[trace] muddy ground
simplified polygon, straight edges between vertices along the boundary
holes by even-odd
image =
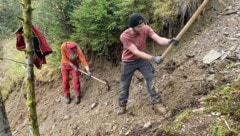
[[[202,107],[197,100],[203,97],[216,88],[222,85],[225,85],[238,78],[240,72],[237,66],[231,69],[227,67],[239,61],[240,39],[240,1],[236,0],[230,0],[225,3],[226,7],[221,3],[216,1],[207,7],[204,13],[181,41],[179,46],[174,48],[163,63],[159,65],[154,64],[157,90],[161,92],[164,105],[167,107],[167,114],[161,115],[153,110],[150,102],[150,98],[147,92],[145,81],[140,73],[136,72],[133,78],[131,86],[127,114],[119,116],[116,112],[117,108],[117,101],[119,90],[120,67],[112,66],[111,62],[99,58],[90,63],[94,75],[98,78],[107,80],[111,86],[110,90],[103,84],[93,79],[90,79],[84,75],[81,75],[81,88],[83,95],[80,105],[77,105],[73,102],[68,105],[63,102],[60,72],[57,79],[51,81],[51,76],[47,73],[36,78],[36,92],[38,116],[40,132],[42,136],[118,136],[122,135],[137,136],[146,136],[153,135],[159,127],[174,122],[176,115],[188,108],[194,110]],[[11,93],[6,103],[7,112],[10,124],[15,136],[24,136],[28,135],[29,131],[27,115],[25,103],[24,92],[18,89]],[[188,119],[181,130],[181,134],[190,135],[203,136],[210,135],[209,125],[216,121],[217,117],[204,114],[196,114]],[[217,60],[209,64],[204,64],[202,60],[205,55],[213,49],[221,53],[228,52],[228,57]],[[154,48],[150,46],[149,51],[153,54],[159,54],[160,48],[155,45]]]

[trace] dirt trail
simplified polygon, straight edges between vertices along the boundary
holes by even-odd
[[[199,108],[198,99],[206,95],[217,86],[225,83],[226,79],[229,82],[237,78],[236,71],[229,71],[229,74],[220,75],[212,80],[208,80],[210,77],[209,73],[213,68],[216,73],[226,70],[226,65],[230,62],[226,60],[220,60],[211,65],[202,64],[202,58],[212,49],[228,52],[231,48],[236,46],[235,50],[231,50],[232,54],[238,55],[239,51],[240,35],[240,1],[229,0],[227,4],[232,6],[225,10],[218,8],[223,7],[220,3],[214,4],[208,7],[206,12],[202,17],[206,22],[205,27],[199,27],[195,26],[195,30],[191,30],[191,39],[187,39],[181,41],[181,47],[174,49],[170,57],[161,65],[154,65],[157,84],[157,88],[162,94],[164,104],[168,107],[168,116],[159,115],[152,110],[145,83],[142,76],[137,71],[134,75],[131,86],[128,107],[128,113],[119,117],[116,112],[119,87],[120,67],[112,67],[109,61],[97,60],[93,63],[93,72],[94,76],[105,79],[111,84],[111,91],[106,91],[106,87],[100,83],[83,75],[81,77],[83,97],[79,105],[75,105],[74,102],[68,105],[64,103],[62,99],[61,78],[53,81],[36,81],[37,97],[37,106],[41,136],[107,136],[130,135],[136,136],[145,135],[152,135],[159,126],[166,124],[174,120],[174,116],[184,109],[189,108]],[[25,102],[22,91],[14,92],[10,95],[6,105],[11,127],[14,129],[17,136],[26,136],[28,132]],[[203,116],[199,115],[192,119],[193,121],[186,124],[185,131],[192,135],[200,136],[209,134],[208,125],[214,121],[215,117]],[[227,15],[223,14],[236,10],[239,12]],[[185,57],[190,54],[195,57]],[[214,17],[208,15],[214,13]],[[198,22],[200,26],[202,22]]]

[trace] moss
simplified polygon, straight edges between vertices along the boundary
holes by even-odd
[[[220,124],[216,124],[211,127],[212,132],[211,130],[213,136],[225,136],[226,130],[226,128],[222,125]]]
[[[240,80],[234,82],[230,85],[237,90],[240,90]]]
[[[240,81],[235,81],[237,82],[233,82],[230,86],[224,87],[222,87],[210,94],[207,99],[204,100],[205,103],[207,107],[207,112],[221,112],[221,114],[226,115],[231,118],[235,120],[240,121],[240,99],[239,101],[240,95],[240,90],[239,92],[240,85]]]
[[[238,105],[237,109],[233,109],[230,114],[230,116],[232,116],[234,120],[240,121],[240,106]]]
[[[186,110],[176,117],[176,120],[179,122],[186,122],[190,116],[192,112],[190,109],[186,109]]]
[[[153,136],[160,136],[164,135],[169,136],[183,136],[177,132],[180,130],[181,126],[179,123],[172,123],[170,124],[169,124],[165,126],[160,127],[154,134]]]
[[[233,69],[235,67],[235,63],[231,63],[227,65],[227,69]]]
[[[210,126],[210,128],[212,136],[235,136],[239,135],[239,132],[237,132],[238,130],[237,131],[233,129],[229,129],[223,120],[222,120],[218,122],[217,122],[214,124]]]

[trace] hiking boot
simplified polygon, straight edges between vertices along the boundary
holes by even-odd
[[[76,98],[76,102],[74,103],[79,104],[81,100],[81,97],[79,96]]]
[[[70,104],[71,100],[70,96],[65,96],[65,102],[66,104]]]
[[[161,103],[157,103],[152,105],[154,106],[152,107],[155,112],[163,115],[167,113],[166,107]]]
[[[117,115],[121,115],[126,113],[127,112],[126,107],[119,107],[117,114]]]

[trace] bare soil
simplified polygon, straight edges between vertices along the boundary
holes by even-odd
[[[162,65],[158,65],[154,64],[157,90],[161,92],[164,104],[168,111],[166,115],[161,115],[153,110],[147,91],[145,82],[141,74],[137,71],[134,75],[130,89],[129,103],[127,109],[127,114],[121,115],[117,115],[116,111],[118,107],[117,102],[119,90],[120,66],[112,66],[111,62],[98,58],[92,62],[93,75],[98,78],[107,80],[111,87],[109,91],[104,84],[81,74],[81,88],[83,96],[79,105],[74,104],[75,99],[72,91],[73,102],[68,105],[64,103],[62,95],[62,83],[59,70],[59,78],[54,80],[45,80],[51,78],[48,74],[37,77],[36,86],[36,93],[38,117],[40,132],[42,136],[118,136],[122,135],[135,136],[147,136],[152,135],[157,131],[159,127],[174,122],[177,115],[186,109],[197,109],[202,107],[197,100],[203,97],[216,88],[226,84],[238,78],[240,72],[238,68],[232,69],[228,69],[229,65],[239,60],[240,26],[240,0],[231,0],[227,1],[227,7],[215,0],[206,10],[186,36],[181,42],[179,46],[173,49]],[[8,117],[12,130],[16,136],[25,136],[29,134],[27,111],[25,104],[24,92],[19,89],[11,93],[6,103]],[[210,135],[209,126],[217,120],[217,116],[212,116],[202,113],[196,113],[188,119],[178,134],[202,136]],[[212,48],[220,52],[230,52],[229,58],[219,59],[210,64],[203,64],[202,59]],[[154,52],[152,46],[149,50],[156,54],[159,49],[155,44]],[[213,74],[214,72],[215,77],[211,78]],[[160,135],[167,135],[162,132]],[[237,58],[234,62],[232,58]]]

